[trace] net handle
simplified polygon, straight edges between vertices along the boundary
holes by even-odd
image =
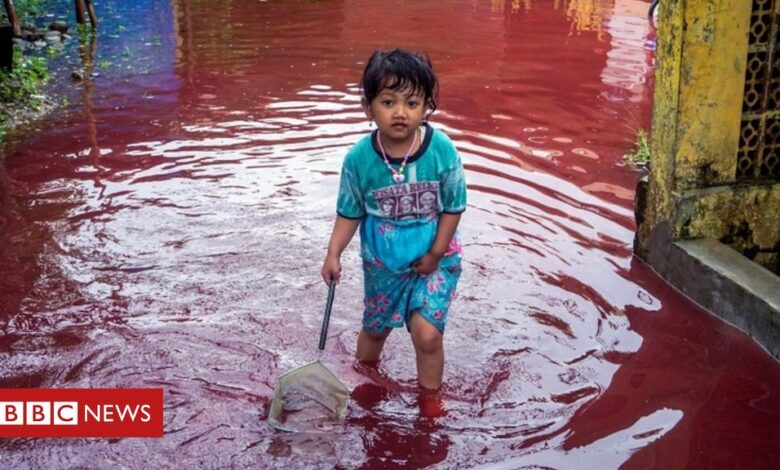
[[[325,310],[319,340],[319,344],[318,348],[321,353],[324,350],[326,341],[330,318],[332,306],[334,298],[336,285],[335,281],[331,280],[329,284],[329,288],[327,298]]]

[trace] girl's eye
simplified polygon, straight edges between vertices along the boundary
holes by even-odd
[[[414,108],[418,106],[419,104],[419,102],[415,100],[411,100],[408,102],[408,106],[412,108]]]
[[[388,107],[393,105],[393,102],[390,100],[384,100],[381,102],[384,106],[388,106]]]

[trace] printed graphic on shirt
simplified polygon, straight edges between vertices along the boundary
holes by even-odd
[[[383,216],[395,219],[417,218],[437,211],[439,204],[438,198],[439,190],[439,182],[420,182],[389,186],[371,191]]]

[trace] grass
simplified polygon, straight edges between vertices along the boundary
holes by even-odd
[[[25,24],[32,21],[33,19],[41,17],[56,1],[54,0],[14,0],[15,9],[21,23]],[[3,13],[6,13],[3,8]]]
[[[0,140],[3,140],[9,128],[19,123],[35,118],[52,104],[41,92],[41,88],[50,78],[50,74],[47,68],[47,60],[63,53],[65,49],[64,44],[54,44],[47,47],[41,55],[30,56],[22,54],[21,50],[14,45],[13,58],[13,67],[11,71],[0,69]],[[14,0],[17,15],[22,25],[37,25],[40,30],[42,20],[47,24],[50,20],[45,16],[46,12],[56,10],[55,6],[63,0]],[[5,10],[0,8],[0,23],[4,17]]]
[[[46,59],[42,57],[28,56],[24,56],[15,46],[13,59],[14,65],[11,73],[0,68],[0,102],[24,101],[33,96],[40,86],[46,82],[50,76],[46,64]]]
[[[21,20],[27,19],[29,17],[34,17],[39,16],[42,12],[42,5],[40,0],[16,0],[14,4],[17,14]]]
[[[624,160],[640,166],[647,166],[650,160],[650,149],[647,131],[643,129],[639,129],[637,132],[634,150],[624,155]]]
[[[46,55],[48,58],[52,58],[56,57],[60,55],[64,52],[65,48],[63,43],[56,43],[54,44],[49,44],[46,49]]]
[[[13,70],[9,72],[4,69],[0,69],[0,139],[4,137],[9,119],[14,111],[20,107],[35,110],[39,109],[43,103],[42,97],[38,94],[38,90],[50,77],[44,57],[24,56],[15,46],[13,59],[14,65]]]

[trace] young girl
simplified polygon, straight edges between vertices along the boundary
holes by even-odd
[[[410,332],[416,353],[418,380],[423,389],[436,390],[441,386],[444,361],[443,337],[448,311],[461,271],[461,248],[455,235],[461,214],[466,209],[466,189],[462,164],[454,146],[445,133],[427,124],[427,118],[436,108],[438,85],[430,61],[416,54],[399,49],[375,52],[366,64],[361,83],[363,94],[362,105],[369,120],[376,124],[377,130],[362,138],[347,154],[342,168],[336,218],[321,276],[326,283],[339,282],[341,269],[340,256],[359,226],[364,274],[364,302],[363,327],[359,334],[356,355],[358,360],[369,362],[378,360],[385,341],[392,329],[405,325]]]

